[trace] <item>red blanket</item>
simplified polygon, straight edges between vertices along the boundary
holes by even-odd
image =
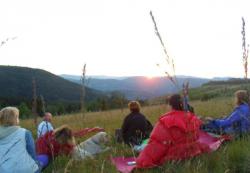
[[[204,152],[212,152],[218,149],[222,143],[226,140],[230,140],[230,137],[226,136],[215,137],[205,132],[201,131],[200,130],[199,136],[199,140],[198,138],[199,143],[201,143],[206,149],[205,148]],[[115,165],[117,170],[122,173],[128,173],[132,172],[135,167],[136,169],[136,165],[130,165],[127,163],[133,161],[137,160],[133,157],[126,158],[122,157],[113,157],[115,158],[111,158],[112,163]]]
[[[103,128],[95,127],[93,128],[85,128],[75,132],[73,132],[74,137],[82,137],[87,134],[93,132],[100,132],[105,130]]]

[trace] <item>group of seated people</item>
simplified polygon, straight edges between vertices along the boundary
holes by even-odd
[[[150,122],[140,111],[140,104],[136,101],[131,101],[128,105],[131,113],[125,117],[119,133],[124,143],[132,147],[136,150],[140,152],[136,160],[136,168],[148,168],[160,165],[170,160],[180,160],[189,158],[204,153],[205,148],[198,141],[200,131],[204,131],[217,134],[225,134],[239,136],[246,134],[250,131],[250,119],[249,96],[246,90],[240,90],[235,93],[236,107],[230,115],[221,119],[211,119],[205,124],[201,119],[193,113],[193,109],[189,111],[184,111],[183,98],[178,94],[174,94],[168,98],[168,103],[170,111],[161,116],[153,127]],[[109,139],[103,128],[88,128],[75,132],[68,126],[64,125],[56,129],[54,129],[51,123],[52,117],[51,113],[45,113],[43,121],[39,124],[37,132],[37,139],[35,145],[32,135],[30,131],[19,126],[19,110],[14,107],[5,107],[0,112],[0,172],[39,172],[45,167],[56,157],[61,154],[70,155],[76,160],[80,160],[108,150],[109,148],[102,144],[106,144]],[[75,137],[82,136],[89,132],[98,132],[98,133],[80,144],[75,143]]]
[[[38,125],[37,134],[37,138],[35,142],[30,131],[19,126],[19,110],[15,107],[5,107],[0,112],[0,173],[12,173],[16,172],[21,173],[38,173],[59,155],[66,155],[70,156],[75,160],[79,160],[94,156],[94,155],[108,150],[109,148],[105,146],[109,139],[107,134],[103,129],[98,127],[92,128],[85,128],[75,132],[67,125],[63,125],[55,129],[53,127],[51,123],[52,117],[51,113],[46,113],[42,122]],[[90,132],[99,132],[83,142],[77,144],[75,138],[83,136]]]

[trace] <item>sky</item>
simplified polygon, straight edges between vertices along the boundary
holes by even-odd
[[[16,37],[0,47],[0,65],[8,65],[23,66],[43,69],[56,74],[67,74],[80,75],[84,64],[87,63],[87,75],[130,76],[153,76],[164,75],[164,70],[173,75],[184,75],[211,78],[220,76],[243,77],[244,73],[242,59],[242,24],[241,17],[245,17],[246,40],[250,44],[250,0],[244,0],[38,0],[0,0],[0,41],[10,38]],[[149,13],[152,10],[165,46],[170,57],[175,61],[175,74],[166,62],[162,47],[155,33],[153,24]],[[160,64],[159,68],[156,64]]]

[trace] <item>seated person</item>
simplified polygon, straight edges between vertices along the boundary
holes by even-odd
[[[38,155],[37,158],[40,162],[43,168],[46,167],[51,160],[60,155],[69,155],[73,156],[74,159],[78,160],[86,158],[86,156],[92,157],[94,155],[107,150],[106,148],[102,148],[101,144],[105,145],[108,141],[107,134],[104,132],[100,132],[95,135],[87,140],[77,145],[76,144],[73,131],[66,125],[64,125],[52,131],[50,131],[46,133],[42,136],[37,139],[36,144],[36,150]],[[91,129],[87,128],[86,129],[87,132],[98,131],[102,130],[104,129],[96,128],[92,128],[95,129],[91,131]],[[79,136],[82,134],[84,135],[87,134],[83,131],[84,129],[76,133],[76,135]]]
[[[212,120],[207,124],[203,125],[202,129],[206,131],[211,132],[218,134],[232,134],[239,135],[250,131],[250,120],[249,122],[250,115],[249,100],[249,96],[246,90],[240,90],[235,92],[235,96],[236,106],[231,114],[225,118]]]
[[[35,148],[34,141],[31,132],[19,126],[19,110],[14,107],[4,107],[0,112],[0,172],[3,173],[19,172],[22,173],[31,173],[40,172],[39,166],[36,159]]]
[[[183,101],[180,95],[176,94],[170,97],[168,101],[171,111],[161,116],[155,126],[152,132],[148,143],[136,159],[136,168],[148,168],[161,165],[165,162],[171,160],[180,160],[192,157],[203,153],[203,147],[198,141],[200,129],[200,126],[202,123],[194,114],[189,111],[187,112],[183,111]]]
[[[121,130],[122,136],[123,141],[127,144],[132,146],[141,144],[143,140],[149,138],[149,136],[153,128],[152,124],[148,121],[144,115],[140,113],[140,106],[139,102],[135,101],[131,101],[128,105],[129,108],[131,113],[125,117],[124,121],[123,122]]]
[[[52,119],[52,114],[48,112],[47,111],[44,115],[43,120],[38,126],[37,133],[37,138],[38,138],[43,135],[47,132],[49,131],[53,131],[54,128],[53,127],[51,123]]]

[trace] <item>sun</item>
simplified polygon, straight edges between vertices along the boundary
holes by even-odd
[[[152,75],[147,75],[147,77],[146,75],[147,79],[151,79],[155,77]]]

